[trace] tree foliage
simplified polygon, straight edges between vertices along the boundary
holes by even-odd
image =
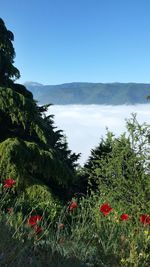
[[[112,134],[108,132],[106,139],[101,141],[100,145],[94,150],[92,150],[91,155],[84,169],[84,174],[88,180],[89,184],[89,188],[95,191],[97,190],[100,195],[111,196],[114,200],[123,202],[123,204],[128,205],[133,204],[133,203],[144,210],[150,206],[149,200],[150,186],[150,175],[149,171],[150,167],[150,142],[149,138],[150,134],[150,129],[149,125],[145,124],[140,125],[137,120],[135,115],[133,114],[131,119],[127,121],[127,128],[128,132],[123,134],[117,138]]]
[[[79,158],[79,154],[75,154],[68,148],[68,144],[62,130],[58,130],[54,125],[53,115],[45,115],[49,105],[39,107],[33,97],[32,93],[27,90],[24,86],[13,82],[13,78],[19,78],[19,72],[13,65],[15,53],[12,43],[14,37],[12,33],[8,31],[2,19],[0,19],[0,102],[0,173],[1,181],[11,176],[16,182],[16,194],[19,197],[26,192],[37,189],[34,195],[35,197],[37,192],[37,201],[39,192],[41,192],[41,185],[45,191],[45,194],[43,192],[43,199],[42,203],[47,203],[44,195],[49,195],[49,199],[54,199],[52,196],[67,198],[71,196],[73,185],[77,179],[76,175],[77,159]],[[32,194],[27,195],[29,200]],[[31,203],[33,202],[31,198]]]
[[[20,76],[19,70],[13,65],[15,56],[15,51],[12,43],[14,40],[14,36],[12,32],[8,30],[7,29],[3,20],[0,17],[0,85],[3,85],[8,86],[11,82],[11,80],[14,80],[19,78]]]
[[[41,112],[32,98],[28,98],[11,88],[0,88],[0,118],[1,130],[0,134],[1,150],[1,174],[4,178],[11,173],[11,168],[13,164],[17,166],[18,171],[21,170],[20,177],[23,177],[23,173],[26,173],[26,177],[31,176],[42,181],[58,192],[62,190],[59,188],[66,188],[66,190],[72,185],[75,179],[75,171],[76,163],[75,163],[79,156],[71,152],[68,148],[67,142],[63,140],[63,135],[62,131],[54,131],[53,120],[51,120],[50,116],[46,117],[46,115],[41,116]],[[9,169],[8,158],[11,163]]]

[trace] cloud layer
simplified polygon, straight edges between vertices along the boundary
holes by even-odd
[[[55,124],[58,128],[63,130],[67,137],[68,143],[73,152],[82,153],[79,163],[83,165],[88,158],[90,154],[91,149],[98,145],[102,136],[105,137],[106,131],[106,126],[111,131],[117,136],[124,132],[126,123],[125,120],[131,117],[131,113],[137,113],[137,118],[140,123],[145,122],[150,124],[150,105],[141,104],[137,105],[126,105],[116,106],[94,105],[66,105],[62,106],[56,105],[50,107],[48,113],[49,114],[55,114]]]

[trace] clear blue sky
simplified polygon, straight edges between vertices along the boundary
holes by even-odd
[[[30,81],[34,81],[46,84],[58,84],[68,82],[141,82],[150,83],[150,0],[0,0],[0,16],[5,22],[7,28],[13,32],[15,36],[14,46],[16,51],[15,65],[21,72],[21,77],[20,82]]]

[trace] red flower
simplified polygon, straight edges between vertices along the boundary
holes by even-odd
[[[35,226],[38,222],[39,221],[42,219],[42,216],[38,215],[33,215],[35,216],[31,216],[28,220],[28,224],[32,226]]]
[[[65,225],[62,223],[61,223],[58,225],[59,229],[64,229]]]
[[[100,210],[103,214],[105,216],[109,214],[110,211],[111,213],[112,208],[110,207],[108,203],[104,203],[100,208]]]
[[[4,188],[8,188],[12,187],[15,183],[15,181],[13,179],[9,178],[3,181],[4,184]]]
[[[36,225],[35,224],[34,229],[36,234],[40,234],[43,230],[42,228]]]
[[[142,214],[139,219],[140,219],[141,223],[145,225],[146,225],[150,224],[150,217],[148,215]]]
[[[76,209],[77,207],[77,203],[75,202],[71,202],[68,208],[69,208],[70,211]]]
[[[129,215],[124,213],[124,215],[123,213],[120,217],[120,220],[124,221],[129,219]]]

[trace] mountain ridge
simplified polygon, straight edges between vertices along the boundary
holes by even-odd
[[[34,82],[29,82],[25,84],[28,90],[30,90],[33,94],[35,99],[42,104],[50,103],[59,105],[76,104],[102,104],[111,105],[132,104],[136,104],[143,103],[148,104],[147,96],[150,94],[150,84],[144,83],[137,83],[133,82],[125,83],[116,82],[110,83],[99,83],[83,82],[79,82],[65,83],[57,85],[44,85]]]

